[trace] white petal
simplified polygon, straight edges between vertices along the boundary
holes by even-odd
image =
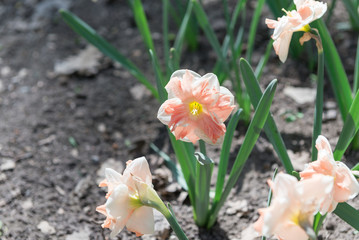
[[[294,0],[294,4],[296,5],[296,9],[298,9],[302,7],[303,5],[307,0]]]
[[[126,227],[131,231],[141,234],[153,234],[154,232],[154,220],[153,209],[149,207],[143,206],[137,209],[136,209],[128,220],[126,224]]]
[[[291,32],[285,32],[287,33],[283,33],[280,38],[280,45],[278,51],[278,55],[280,59],[283,63],[286,61],[288,54],[290,44],[292,36],[293,33]]]
[[[105,171],[105,176],[107,180],[109,183],[113,183],[118,184],[123,183],[123,176],[121,174],[110,168],[106,168]]]
[[[201,76],[197,73],[191,70],[185,69],[180,69],[182,70],[178,70],[173,73],[170,78],[177,77],[181,79],[183,79],[183,75],[187,72],[185,71],[189,71],[195,78],[201,78]]]
[[[232,93],[226,88],[221,86],[220,89],[220,93],[224,95],[226,95],[230,97],[230,105],[233,105],[234,103],[234,97]]]
[[[168,104],[173,104],[178,105],[182,104],[182,101],[178,98],[173,98],[166,100],[160,107],[158,113],[157,112],[157,117],[163,124],[167,125],[169,124],[171,119],[171,115],[166,113],[165,108],[166,106],[167,108]]]
[[[339,162],[336,162],[338,168],[340,168],[342,173],[345,174],[350,177],[350,184],[348,187],[350,191],[352,194],[350,195],[348,200],[352,199],[358,195],[359,191],[359,184],[355,177],[354,176],[349,168],[343,163],[338,161]]]
[[[107,200],[105,205],[107,213],[112,217],[116,219],[120,217],[123,219],[128,217],[131,210],[132,210],[129,204],[130,202],[128,190],[128,187],[124,184],[120,184],[115,188],[113,192]]]
[[[112,231],[110,235],[110,238],[115,238],[117,234],[123,230],[124,226],[125,226],[124,221],[121,221],[121,217],[120,217],[116,219],[116,223],[111,228]]]
[[[212,73],[208,73],[201,77],[202,82],[203,80],[207,80],[208,82],[209,83],[207,88],[210,89],[214,89],[218,91],[219,91],[219,83],[218,79],[216,75]]]
[[[128,175],[133,175],[141,179],[147,184],[150,185],[152,185],[152,175],[147,161],[145,157],[139,157],[141,158],[137,158],[130,163],[126,168],[124,172],[124,176],[125,174],[127,178]]]

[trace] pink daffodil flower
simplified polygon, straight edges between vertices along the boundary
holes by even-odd
[[[111,236],[112,237],[116,236],[125,226],[129,230],[136,233],[137,236],[154,233],[154,223],[153,208],[146,206],[144,206],[142,202],[145,197],[148,189],[152,188],[152,176],[147,161],[144,156],[127,162],[127,166],[122,175],[119,173],[109,168],[105,170],[106,179],[100,183],[100,187],[108,187],[108,192],[106,196],[107,200],[105,204],[97,207],[96,210],[106,216],[106,219],[102,227],[112,229]]]
[[[282,62],[286,61],[288,54],[289,47],[293,32],[301,31],[308,32],[311,30],[308,24],[323,16],[327,9],[327,4],[313,0],[294,0],[297,10],[285,11],[286,15],[277,19],[279,20],[266,19],[265,22],[269,28],[274,29],[274,34],[273,32],[272,38],[274,41],[273,46],[276,53],[279,57]],[[301,43],[308,40],[309,35],[305,34],[303,40],[302,38]]]
[[[234,108],[234,97],[227,88],[220,86],[216,75],[209,73],[201,77],[201,76],[194,72],[189,70],[178,70],[172,74],[169,82],[165,87],[168,93],[168,99],[160,107],[157,117],[163,124],[167,125],[176,138],[183,141],[194,143],[200,139],[212,144],[220,144],[226,131],[226,127],[223,123],[229,116]]]
[[[331,212],[335,210],[336,207],[339,202],[344,202],[348,200],[353,199],[359,192],[359,184],[350,169],[343,163],[339,161],[334,161],[332,150],[328,141],[325,137],[320,135],[316,141],[316,147],[318,150],[318,157],[316,161],[309,163],[305,169],[300,173],[301,179],[310,179],[318,175],[331,176],[334,180],[334,186],[331,192],[327,197],[323,203],[321,207],[321,213]]]
[[[294,177],[288,174],[283,173],[279,173],[273,181],[269,180],[268,182],[273,194],[271,205],[267,208],[259,209],[260,217],[254,225],[255,230],[264,236],[269,237],[273,235],[277,238],[283,240],[308,240],[308,229],[311,229],[313,223],[314,215],[318,212],[320,204],[328,193],[333,189],[333,178],[328,176],[320,175],[308,180],[299,181]]]

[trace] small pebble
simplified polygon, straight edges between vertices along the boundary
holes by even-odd
[[[37,226],[37,227],[42,233],[47,234],[54,234],[56,232],[55,228],[48,223],[48,222],[43,220],[43,221],[40,222]]]
[[[0,170],[3,171],[12,170],[14,169],[16,165],[14,160],[10,159],[3,159],[4,163],[3,162],[0,166]]]
[[[102,133],[104,133],[106,130],[106,125],[104,123],[100,123],[97,128],[98,131]]]

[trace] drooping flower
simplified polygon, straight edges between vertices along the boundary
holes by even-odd
[[[333,189],[333,178],[323,175],[319,175],[311,179],[299,181],[293,176],[283,173],[279,173],[276,177],[274,181],[269,180],[268,183],[272,190],[273,196],[271,204],[268,208],[259,209],[260,216],[254,225],[255,230],[264,236],[269,237],[273,235],[279,239],[284,240],[307,240],[308,238],[307,232],[312,226],[314,216],[318,211],[320,205],[324,198]]]
[[[269,28],[274,29],[274,32],[272,36],[274,40],[273,46],[276,53],[279,57],[282,62],[285,62],[287,58],[289,47],[293,32],[302,31],[307,32],[311,30],[308,24],[319,18],[323,16],[327,9],[327,4],[313,0],[294,0],[297,10],[287,11],[284,10],[287,15],[277,19],[279,20],[266,19],[265,22]],[[311,35],[305,34],[303,39],[302,39],[301,43],[306,40],[306,42]]]
[[[142,202],[146,194],[148,188],[152,188],[152,177],[147,160],[143,156],[132,161],[128,161],[126,169],[124,171],[123,175],[109,168],[105,170],[106,179],[100,183],[99,187],[108,187],[108,192],[106,196],[107,200],[105,204],[97,207],[96,210],[106,216],[106,219],[102,225],[103,228],[108,228],[112,230],[111,237],[116,236],[125,226],[129,230],[136,233],[137,236],[154,233],[154,220],[153,211],[151,207],[144,206]]]
[[[172,74],[169,82],[165,87],[168,93],[168,99],[160,107],[157,117],[163,124],[167,125],[176,138],[185,141],[194,143],[200,139],[212,144],[216,144],[220,143],[227,129],[223,123],[231,113],[234,108],[234,97],[227,88],[220,86],[216,75],[209,73],[201,77],[201,76],[194,72],[189,70],[178,70]]]
[[[344,202],[348,200],[353,199],[359,192],[359,184],[353,175],[350,169],[343,163],[339,161],[335,161],[333,155],[332,150],[328,141],[325,137],[320,135],[316,141],[316,147],[318,150],[318,159],[315,161],[308,164],[305,170],[300,173],[301,179],[310,179],[318,175],[322,175],[329,176],[333,177],[334,181],[334,186],[331,192],[327,197],[323,203],[321,207],[321,213],[331,212],[335,210],[336,207],[339,202]]]

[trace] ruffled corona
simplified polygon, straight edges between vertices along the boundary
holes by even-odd
[[[227,129],[223,123],[231,113],[234,108],[234,98],[228,89],[220,86],[216,75],[209,73],[201,77],[201,76],[194,72],[189,70],[178,70],[172,74],[169,82],[165,87],[168,93],[168,99],[160,107],[157,117],[163,124],[167,125],[178,141],[179,140],[195,143],[201,138],[208,143],[215,144],[220,143]]]

